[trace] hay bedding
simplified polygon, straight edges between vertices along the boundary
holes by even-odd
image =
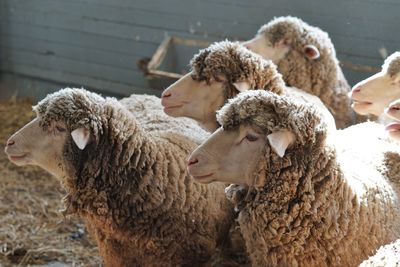
[[[34,117],[31,107],[32,103],[28,100],[18,101],[0,102],[0,117],[1,121],[0,130],[0,234],[0,266],[22,266],[43,265],[58,262],[50,266],[63,266],[60,262],[70,266],[101,266],[101,259],[98,255],[98,251],[93,241],[89,238],[82,222],[76,218],[64,218],[59,211],[62,207],[61,199],[64,194],[59,182],[49,174],[39,168],[30,166],[20,167],[14,165],[7,158],[4,152],[4,145],[9,136]]]

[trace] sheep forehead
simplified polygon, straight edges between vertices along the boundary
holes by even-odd
[[[252,88],[265,88],[273,78],[279,75],[274,64],[269,60],[264,59],[259,55],[245,48],[236,42],[223,41],[218,43],[215,43],[206,49],[201,50],[191,61],[193,76],[194,79],[199,80],[205,80],[209,81],[212,78],[218,78],[218,75],[224,75],[228,81],[232,83],[243,81],[249,82]]]
[[[392,76],[396,75],[400,73],[400,52],[395,52],[386,59],[382,67],[383,70],[388,74],[391,76]]]
[[[197,64],[201,64],[203,68],[212,68],[221,72],[230,71],[228,67],[234,67],[238,64],[240,64],[243,58],[247,54],[251,52],[247,50],[238,43],[236,42],[223,41],[221,42],[217,42],[209,46],[208,48],[200,50],[200,52],[194,56],[191,62],[192,69],[196,72],[197,71],[202,71],[202,69],[197,69],[196,66]]]
[[[256,90],[239,94],[237,97],[229,101],[229,103],[219,110],[217,114],[217,119],[223,128],[227,129],[234,128],[242,124],[245,125],[254,125],[269,133],[274,126],[276,119],[274,118],[277,114],[273,111],[277,101],[276,97],[280,98],[280,96],[268,92],[266,91]]]
[[[289,16],[287,17],[282,17],[276,18],[260,28],[258,32],[259,34],[263,34],[274,44],[284,38],[288,38],[292,41],[292,45],[297,46],[300,50],[306,45],[313,45],[317,47],[320,51],[326,50],[330,51],[334,49],[331,41],[327,33],[322,30],[318,27],[312,26],[298,18]]]
[[[94,93],[92,93],[83,89],[77,89],[66,88],[58,91],[54,93],[48,95],[35,106],[33,108],[34,110],[41,119],[43,128],[47,126],[53,121],[62,121],[66,122],[78,121],[82,119],[77,117],[90,115],[92,111],[91,107],[93,103],[98,103],[104,101],[102,97]]]

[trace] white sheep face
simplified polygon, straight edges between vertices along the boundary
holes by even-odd
[[[356,112],[362,115],[372,114],[378,116],[379,116],[383,113],[385,108],[393,101],[400,98],[400,74],[391,76],[383,72],[380,72],[356,84],[352,89],[350,96],[353,102],[352,107]]]
[[[197,182],[204,183],[208,183],[216,181],[231,183],[242,185],[253,185],[254,174],[267,145],[272,149],[273,153],[277,153],[280,157],[284,156],[286,148],[294,142],[294,135],[287,131],[281,131],[272,133],[267,136],[258,129],[247,125],[242,125],[234,130],[224,130],[220,128],[215,132],[201,145],[192,153],[188,161],[188,170]]]
[[[40,118],[35,118],[11,136],[8,140],[5,149],[5,151],[10,161],[19,166],[30,165],[35,165],[39,166],[57,177],[62,177],[65,175],[63,165],[62,154],[64,145],[67,137],[69,135],[64,124],[59,122],[54,123],[44,130],[40,125]]]
[[[278,64],[286,55],[289,51],[291,46],[287,45],[284,41],[278,43],[274,45],[263,35],[259,34],[252,39],[241,44],[244,46],[248,49],[257,54],[261,55],[264,59],[268,59],[272,61],[276,64]]]
[[[191,155],[188,162],[188,170],[197,182],[204,183],[209,183],[215,181],[225,182],[239,184],[249,184],[253,173],[266,142],[265,136],[252,128],[242,126],[235,130],[224,130],[220,128],[210,136],[208,140],[198,147]]]
[[[205,129],[213,131],[217,128],[217,124],[215,116],[215,112],[222,106],[225,101],[225,95],[224,91],[225,89],[224,82],[218,81],[212,81],[208,84],[204,81],[197,81],[192,78],[191,73],[186,74],[186,75],[163,91],[161,103],[163,105],[165,113],[173,117],[186,117],[194,119],[202,125]]]

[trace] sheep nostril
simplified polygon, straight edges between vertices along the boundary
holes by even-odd
[[[400,110],[400,106],[393,106],[388,108],[390,109],[388,110],[395,111],[399,111]]]
[[[15,144],[15,141],[13,140],[8,140],[6,144],[6,146],[11,146]]]
[[[166,98],[171,96],[171,93],[167,92],[163,92],[161,96],[162,98]]]
[[[355,93],[361,92],[361,86],[359,86],[352,89],[353,94],[354,93]]]
[[[198,159],[196,158],[192,159],[189,159],[188,164],[188,166],[194,165],[194,164],[198,163]]]

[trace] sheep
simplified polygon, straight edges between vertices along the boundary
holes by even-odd
[[[238,220],[253,266],[356,266],[366,259],[380,246],[393,241],[400,237],[399,175],[400,165],[400,147],[388,143],[387,139],[378,139],[387,150],[379,155],[371,154],[349,148],[345,149],[336,148],[327,141],[327,130],[319,112],[311,105],[265,91],[249,91],[238,95],[218,111],[217,118],[221,127],[193,152],[188,161],[188,171],[200,184],[220,181],[248,186],[249,190],[237,205],[239,212]],[[368,122],[362,128],[374,123]],[[352,139],[361,139],[359,135]],[[368,139],[364,146],[369,145]]]
[[[201,50],[192,59],[190,63],[191,67],[191,71],[179,80],[170,86],[162,93],[161,102],[164,107],[164,111],[169,115],[175,117],[187,117],[195,120],[205,129],[212,132],[218,128],[218,124],[215,117],[215,112],[229,99],[233,97],[242,91],[258,89],[267,90],[279,94],[284,93],[307,102],[311,102],[318,106],[323,113],[327,123],[332,131],[336,130],[336,126],[332,115],[318,98],[296,88],[290,87],[285,87],[281,76],[277,71],[275,64],[271,61],[267,60],[243,47],[237,42],[224,41],[214,43],[207,48]]]
[[[369,259],[364,261],[360,266],[361,267],[392,267],[399,266],[400,260],[400,239],[399,239],[394,242],[390,244],[381,247],[374,256],[370,257]]]
[[[82,217],[97,242],[102,257],[106,266],[197,266],[206,262],[227,234],[234,216],[232,206],[225,197],[222,184],[206,186],[195,183],[185,169],[187,156],[197,145],[188,138],[167,130],[150,132],[144,131],[132,113],[114,98],[105,98],[85,90],[66,88],[49,95],[33,107],[37,117],[8,139],[5,151],[11,161],[17,165],[37,165],[57,177],[66,191],[64,199],[65,209],[64,214],[75,214]]]
[[[249,41],[243,42],[244,46],[267,59],[271,60],[278,66],[278,70],[283,76],[283,78],[287,85],[299,88],[311,94],[319,97],[333,115],[335,119],[338,128],[344,128],[354,123],[355,118],[350,106],[350,101],[348,95],[350,87],[345,78],[337,60],[335,49],[327,33],[319,28],[310,25],[298,18],[289,16],[275,18],[268,23],[260,27],[255,37]],[[359,121],[363,118],[357,118]]]
[[[393,101],[400,98],[400,52],[395,52],[387,58],[382,66],[381,72],[378,73],[356,84],[352,89],[350,95],[352,102],[353,100],[352,107],[355,112],[363,115],[370,114],[380,117],[387,106]]]

